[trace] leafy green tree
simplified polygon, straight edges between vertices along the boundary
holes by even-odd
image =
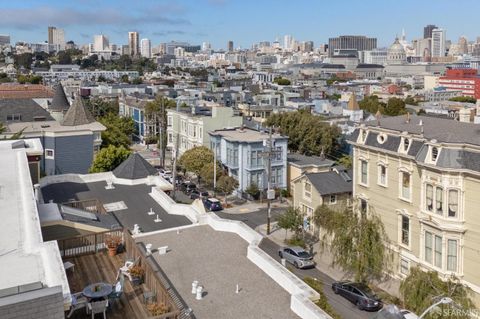
[[[477,100],[473,97],[467,96],[457,96],[459,97],[454,97],[449,99],[449,101],[460,102],[466,103],[470,103],[475,104]]]
[[[251,182],[249,186],[245,189],[245,192],[251,196],[255,199],[259,199],[258,198],[260,194],[260,190],[258,186],[255,182]]]
[[[227,195],[233,192],[238,186],[238,182],[234,177],[226,175],[221,175],[218,180],[216,184],[217,190],[224,193],[225,201],[227,204]]]
[[[100,150],[96,155],[91,167],[90,166],[89,172],[92,173],[106,172],[111,171],[123,162],[130,155],[131,151],[126,148],[122,146],[117,147],[113,145],[109,145],[109,146]]]
[[[204,146],[198,146],[200,147],[195,147],[183,153],[179,160],[179,166],[186,171],[191,172],[198,176],[200,176],[201,171],[205,165],[213,163],[214,159],[214,155],[212,151]]]
[[[408,113],[407,112],[405,108],[405,103],[406,102],[401,99],[394,97],[393,97],[389,99],[385,108],[385,113],[381,113],[383,114],[391,116],[395,116],[400,115]]]
[[[379,109],[382,114],[385,114],[385,110],[384,110],[386,106],[385,103],[379,101],[379,100],[378,96],[374,95],[370,95],[372,96],[365,96],[363,100],[359,102],[359,106],[361,109],[366,111],[372,114],[376,114]]]
[[[127,74],[123,74],[125,75],[122,75],[121,80],[121,82],[125,83],[129,83],[129,78]]]
[[[303,221],[303,216],[300,211],[299,208],[290,206],[286,211],[277,218],[277,224],[280,228],[285,230],[285,239],[287,239],[288,231],[292,231],[298,239],[302,231]]]
[[[200,176],[202,180],[206,185],[210,187],[213,186],[214,176],[218,179],[221,175],[222,171],[222,167],[220,165],[218,161],[217,160],[215,175],[214,174],[214,169],[213,160],[211,163],[207,163],[201,168],[199,176]]]
[[[413,97],[409,96],[408,95],[405,99],[405,104],[410,105],[416,105],[414,106],[418,105],[418,103]]]
[[[421,109],[417,112],[417,115],[425,115],[426,113],[426,112],[423,108]]]
[[[274,80],[274,84],[275,83],[282,86],[289,85],[291,84],[291,81],[285,78],[280,77],[276,77]]]
[[[112,113],[109,113],[97,120],[104,125],[106,129],[102,134],[102,147],[106,147],[111,145],[119,147],[122,146],[127,148],[132,144],[131,137],[135,131],[135,127],[133,119],[125,117],[120,117]]]
[[[85,100],[85,104],[88,109],[95,118],[98,119],[105,116],[110,113],[116,115],[118,115],[119,110],[119,106],[118,101],[108,101],[104,99],[98,98],[92,98]]]
[[[338,266],[355,277],[355,280],[367,283],[372,280],[378,280],[383,278],[387,269],[388,271],[392,261],[392,254],[385,246],[388,242],[388,238],[381,220],[371,209],[368,215],[362,212],[348,208],[341,212],[337,212],[332,210],[323,204],[314,211],[313,223],[324,231],[322,238],[322,248],[328,248],[333,257],[332,266]]]
[[[352,166],[352,157],[348,155],[343,155],[342,157],[338,159],[337,163],[340,165],[344,166],[345,168],[350,169]]]
[[[450,297],[458,307],[465,309],[476,309],[471,297],[471,290],[466,286],[461,283],[459,279],[453,276],[444,280],[440,279],[437,272],[433,271],[423,271],[418,267],[414,267],[410,269],[409,275],[402,281],[400,288],[400,292],[403,298],[405,307],[414,312],[420,314],[441,297]],[[442,318],[455,319],[466,318],[464,314],[457,312],[451,311],[451,316],[445,315],[440,317]],[[440,318],[434,315],[430,315],[425,318]],[[452,307],[452,305],[442,305],[442,307]]]
[[[102,75],[100,75],[97,79],[98,82],[105,82],[108,80]]]
[[[330,154],[335,153],[339,146],[340,129],[336,126],[323,121],[322,117],[316,116],[312,116],[310,112],[302,111],[273,114],[267,120],[266,125],[269,126],[279,127],[280,133],[289,137],[288,144],[289,150],[307,155],[313,155]]]
[[[1,122],[0,123],[0,134],[4,133],[7,129],[5,125]]]
[[[61,64],[70,64],[72,63],[72,59],[70,54],[68,52],[64,51],[60,51],[58,54],[58,63]]]
[[[39,84],[41,83],[43,79],[41,76],[33,75],[25,75],[19,74],[17,77],[17,81],[21,84],[29,83],[34,84]]]
[[[131,83],[136,85],[141,84],[143,84],[143,81],[141,77],[136,77],[138,78],[134,78],[131,82]]]
[[[33,54],[31,53],[21,53],[23,54],[18,54],[14,56],[14,66],[18,68],[23,67],[26,69],[30,69],[33,61]]]

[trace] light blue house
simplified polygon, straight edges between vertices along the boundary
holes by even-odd
[[[233,128],[231,129],[222,129],[209,132],[212,150],[216,151],[217,158],[228,171],[229,175],[235,177],[239,183],[238,191],[244,192],[253,182],[262,190],[266,190],[268,185],[267,174],[267,157],[269,133],[246,128]],[[272,135],[274,153],[273,151],[271,158],[271,184],[272,188],[287,188],[287,149],[288,137],[277,134]]]

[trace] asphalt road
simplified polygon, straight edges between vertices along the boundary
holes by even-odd
[[[335,295],[331,288],[331,284],[335,281],[317,268],[307,269],[297,269],[290,265],[289,269],[299,277],[299,278],[310,277],[316,278],[322,282],[324,286],[324,292],[332,308],[344,319],[369,319],[373,317],[374,313],[358,310],[355,305],[339,295]],[[250,227],[254,229],[257,227],[266,223],[266,218],[267,214],[266,209],[261,209],[255,212],[240,214],[235,214],[220,212],[216,212],[217,216],[227,219],[243,221],[245,223]],[[259,246],[262,249],[272,257],[279,262],[278,250],[280,246],[268,238],[264,238]],[[272,208],[272,221],[274,221],[276,216],[280,215],[285,208]]]

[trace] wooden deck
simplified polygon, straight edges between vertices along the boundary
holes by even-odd
[[[121,254],[114,257],[108,256],[107,252],[98,252],[100,253],[67,258],[64,258],[64,262],[69,261],[75,264],[74,271],[66,270],[71,292],[73,293],[82,291],[87,285],[98,282],[115,283],[117,271],[124,264],[125,254]],[[124,288],[124,292],[119,300],[115,301],[112,306],[107,312],[107,318],[112,319],[122,318],[137,319],[150,317],[143,302],[143,291],[141,287],[132,287],[131,283],[126,278]],[[70,317],[74,319],[81,318],[92,318],[86,315],[85,309],[79,309]],[[98,314],[98,319],[102,316]]]

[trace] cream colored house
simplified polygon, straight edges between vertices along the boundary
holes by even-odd
[[[459,278],[475,292],[475,302],[480,305],[480,273],[477,268],[480,264],[480,170],[480,125],[460,122],[454,120],[415,116],[411,117],[398,116],[365,123],[355,130],[350,141],[353,149],[354,178],[353,195],[363,208],[376,213],[381,217],[395,253],[394,272],[395,277],[402,278],[409,274],[409,268],[419,264],[424,270],[436,270],[442,278],[453,274]]]
[[[287,155],[287,164],[288,166],[287,171],[288,191],[293,197],[294,193],[293,189],[294,185],[293,180],[305,173],[312,173],[325,172],[329,171],[331,167],[335,165],[334,161],[328,159],[315,156],[308,156],[300,154],[295,153],[291,153]]]
[[[316,208],[325,204],[333,210],[339,211],[344,209],[351,204],[352,192],[352,171],[345,170],[343,167],[337,166],[328,171],[309,173],[304,173],[293,180],[294,190],[293,197],[294,207],[298,207],[302,213],[306,215],[307,218],[311,218]]]

